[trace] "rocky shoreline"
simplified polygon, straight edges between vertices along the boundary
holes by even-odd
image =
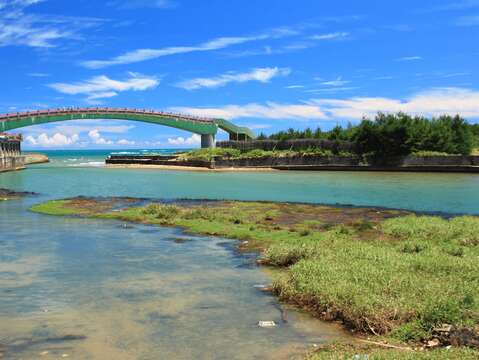
[[[6,201],[7,200],[15,199],[23,197],[28,196],[36,195],[36,193],[30,192],[17,192],[12,190],[1,188],[0,189],[0,200]]]

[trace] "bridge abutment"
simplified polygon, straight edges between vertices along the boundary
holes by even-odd
[[[24,167],[24,157],[21,153],[21,136],[12,135],[0,134],[0,172],[21,169]]]
[[[205,135],[201,135],[201,148],[215,148],[215,135],[211,134],[207,134]]]

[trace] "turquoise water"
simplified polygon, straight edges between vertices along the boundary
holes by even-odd
[[[369,205],[434,212],[479,214],[479,175],[451,174],[405,174],[333,172],[213,173],[104,168],[102,163],[107,151],[50,152],[52,163],[33,166],[24,171],[0,174],[0,188],[38,192],[37,196],[0,203],[0,354],[12,359],[57,359],[64,355],[77,359],[277,359],[298,357],[315,344],[345,336],[335,325],[325,324],[279,304],[274,298],[258,291],[254,285],[269,283],[270,276],[254,265],[254,254],[240,255],[234,252],[235,242],[226,239],[186,235],[179,229],[138,225],[126,226],[120,222],[44,216],[27,211],[32,204],[54,198],[77,196],[131,196],[149,198],[198,198],[292,201],[336,204]],[[262,320],[274,320],[278,325],[271,329],[258,328],[257,323]]]
[[[376,206],[433,212],[479,214],[479,174],[402,173],[334,172],[310,172],[236,173],[232,172],[210,173],[129,169],[108,169],[103,167],[103,162],[108,153],[104,151],[92,151],[70,152],[50,152],[52,163],[32,167],[25,171],[5,174],[0,177],[0,186],[18,190],[36,191],[51,197],[62,197],[80,195],[122,195],[159,198],[197,198],[286,201],[365,206]]]

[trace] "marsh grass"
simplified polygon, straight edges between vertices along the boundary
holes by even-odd
[[[249,241],[249,247],[263,250],[261,262],[284,269],[273,285],[275,293],[282,299],[302,306],[321,317],[342,320],[346,326],[356,331],[386,336],[405,342],[416,342],[429,337],[433,328],[444,323],[473,328],[479,325],[479,217],[457,217],[449,220],[437,217],[412,215],[404,216],[397,212],[382,211],[383,217],[398,216],[373,222],[367,215],[367,208],[340,224],[331,223],[331,219],[344,213],[334,208],[314,207],[309,205],[248,202],[220,202],[214,206],[153,204],[147,206],[97,214],[92,216],[163,225],[181,226],[194,233],[223,236]],[[35,206],[34,211],[57,215],[81,213],[81,209],[69,208],[68,199]]]
[[[477,352],[471,349],[464,348],[437,349],[429,351],[412,351],[391,349],[379,348],[371,346],[339,344],[333,344],[324,347],[319,351],[308,356],[306,360],[396,360],[473,360],[477,359]]]

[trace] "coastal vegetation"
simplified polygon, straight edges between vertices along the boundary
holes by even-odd
[[[477,259],[479,255],[479,217],[464,216],[447,219],[435,216],[422,216],[402,211],[367,208],[333,207],[299,204],[221,201],[179,201],[172,203],[155,202],[142,206],[135,206],[132,199],[103,199],[75,198],[52,201],[34,206],[32,210],[40,213],[54,215],[72,215],[137,222],[165,226],[180,226],[191,232],[228,237],[242,240],[240,249],[261,251],[260,263],[280,269],[271,290],[281,299],[304,308],[320,318],[340,321],[353,332],[411,349],[424,347],[433,340],[434,347],[445,345],[470,345],[471,349],[460,347],[421,352],[382,348],[368,349],[369,359],[392,359],[473,358],[479,356],[479,352],[472,347],[479,347],[479,284]],[[312,356],[313,360],[349,358],[363,349],[355,345],[328,346]],[[445,326],[449,328],[448,335],[437,336],[437,329]]]
[[[244,151],[239,149],[225,148],[206,148],[204,149],[198,149],[179,154],[177,159],[180,161],[190,161],[195,160],[206,161],[210,161],[216,158],[229,159],[249,159],[271,157],[286,157],[312,155],[331,156],[333,155],[350,156],[354,154],[343,151],[335,154],[332,150],[317,148],[307,148],[300,150],[268,150],[256,149]]]
[[[457,154],[468,155],[472,153],[475,148],[479,148],[479,124],[471,125],[459,116],[444,116],[430,119],[420,116],[411,116],[405,113],[389,114],[379,113],[374,120],[365,118],[357,125],[350,124],[344,128],[338,125],[329,131],[323,132],[319,127],[314,130],[309,128],[301,131],[290,129],[272,134],[268,136],[261,133],[258,139],[288,140],[293,139],[306,139],[310,138],[334,141],[350,142],[356,154],[386,157],[405,156],[416,152],[427,151],[449,154]]]

